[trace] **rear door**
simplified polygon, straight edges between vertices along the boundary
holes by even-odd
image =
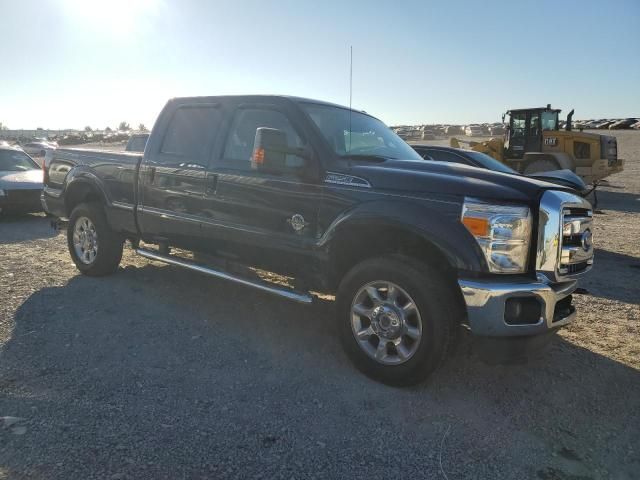
[[[139,190],[138,215],[140,228],[144,238],[160,241],[165,240],[173,245],[194,248],[199,244],[202,236],[200,225],[201,218],[206,215],[206,203],[204,198],[207,166],[218,132],[222,117],[220,105],[198,103],[168,107],[154,133],[158,138],[148,148],[139,174]]]
[[[257,127],[275,128],[285,132],[290,147],[304,147],[307,143],[304,132],[292,119],[286,107],[268,104],[245,104],[231,110],[229,126],[224,142],[220,142],[209,172],[209,185],[215,185],[215,189],[208,188],[205,196],[209,218],[203,220],[203,230],[212,245],[216,244],[218,249],[234,254],[245,262],[282,272],[297,272],[299,267],[309,268],[309,263],[300,260],[312,252],[318,232],[318,216],[321,194],[317,171],[316,158],[309,160],[288,154],[286,161],[292,170],[275,175],[252,169],[250,160],[253,152],[253,145]],[[302,163],[306,162],[304,169],[294,167]]]

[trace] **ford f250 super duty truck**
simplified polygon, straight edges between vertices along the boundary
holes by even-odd
[[[592,208],[587,201],[560,186],[518,176],[462,165],[427,162],[380,121],[366,113],[319,101],[281,96],[230,96],[171,99],[161,112],[142,154],[58,148],[46,158],[43,203],[48,212],[67,221],[68,249],[78,269],[86,275],[107,275],[117,270],[127,238],[137,253],[144,257],[193,270],[304,303],[312,302],[312,290],[336,295],[336,322],[344,348],[357,367],[372,377],[390,384],[411,384],[422,380],[441,363],[461,326],[480,336],[523,338],[551,332],[572,321],[576,315],[571,296],[578,278],[592,267]],[[296,279],[292,288],[240,273],[229,265],[258,269]]]

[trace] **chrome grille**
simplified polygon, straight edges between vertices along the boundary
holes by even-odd
[[[562,218],[562,238],[560,246],[560,251],[558,269],[559,275],[571,275],[580,273],[588,269],[593,264],[593,243],[592,210],[583,208],[564,208]]]
[[[567,281],[588,271],[593,263],[592,211],[591,206],[586,200],[576,195],[561,191],[550,190],[544,193],[540,204],[538,233],[536,253],[536,271],[554,282]]]

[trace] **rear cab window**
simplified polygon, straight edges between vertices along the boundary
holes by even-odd
[[[175,110],[167,126],[158,157],[159,163],[172,163],[179,160],[189,160],[201,165],[207,164],[209,153],[219,129],[222,119],[222,113],[218,105],[188,105],[179,107]]]

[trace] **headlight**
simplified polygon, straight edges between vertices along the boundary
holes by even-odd
[[[0,197],[1,197],[6,195],[5,190],[1,189],[0,190]]]
[[[477,199],[465,198],[462,213],[461,221],[476,239],[486,258],[490,271],[494,273],[522,273],[526,271],[532,227],[532,218],[528,207],[511,205],[489,204]]]

